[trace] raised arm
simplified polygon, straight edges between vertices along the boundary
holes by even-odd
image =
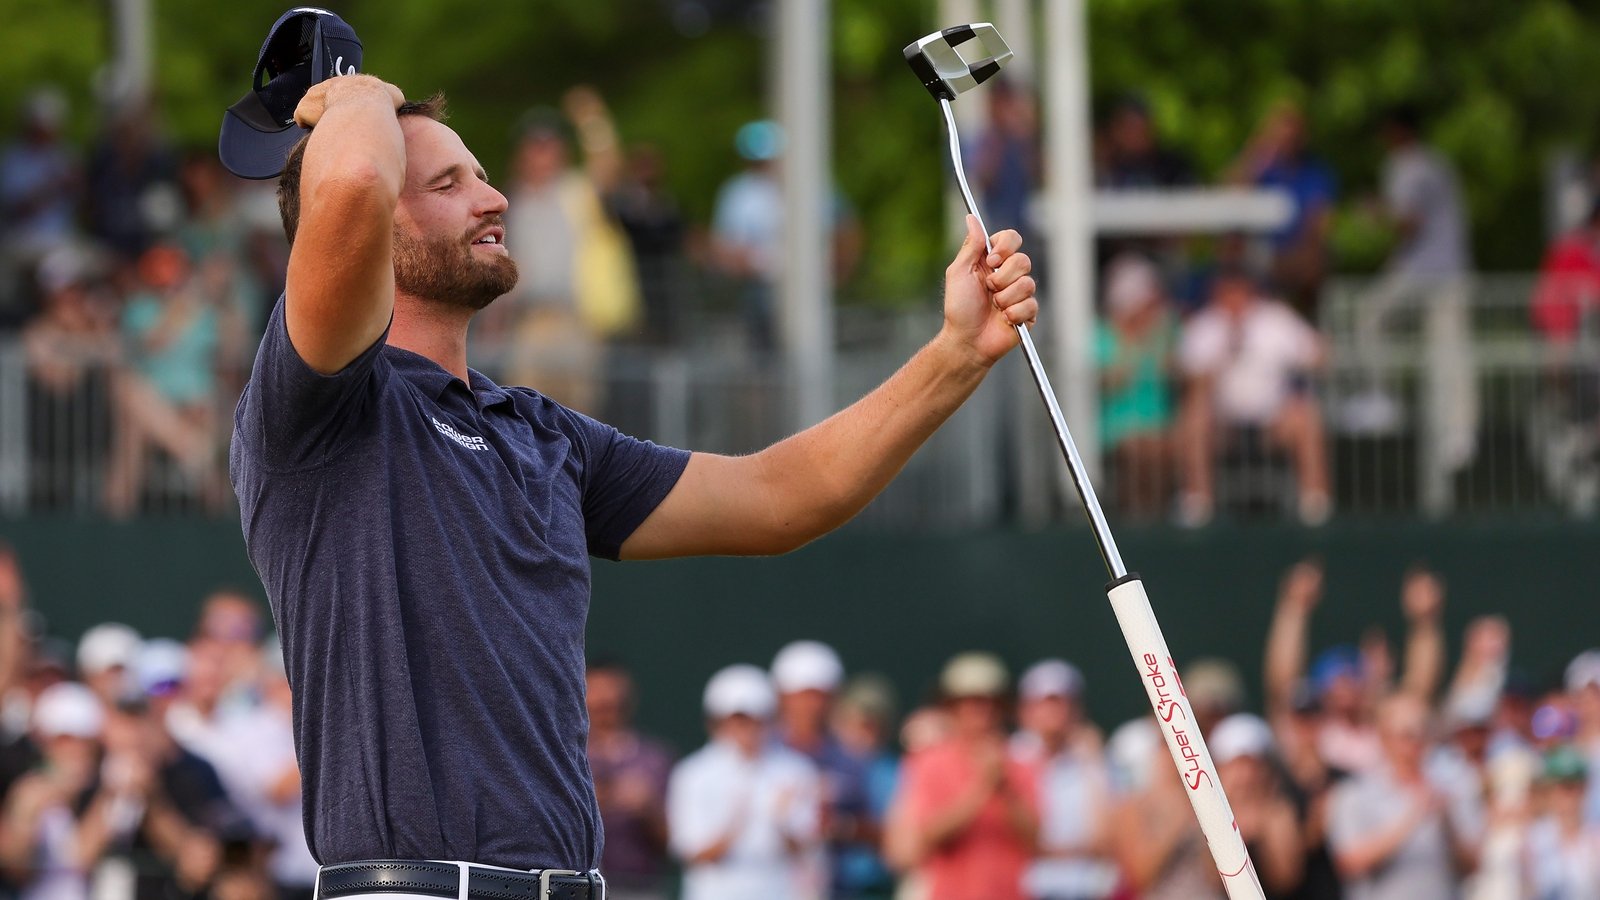
[[[940,334],[885,383],[848,408],[821,423],[753,455],[739,458],[696,453],[670,494],[622,546],[622,557],[636,559],[708,554],[763,555],[790,551],[848,521],[887,485],[919,446],[971,395],[995,361],[1018,342],[1012,323],[1032,322],[1037,312],[1030,262],[1019,250],[1022,238],[1013,230],[993,235],[994,254],[985,259],[983,235],[970,215],[966,240],[946,274],[945,323]]]
[[[1268,635],[1264,664],[1266,706],[1269,717],[1275,717],[1289,710],[1295,686],[1305,672],[1310,614],[1321,597],[1323,574],[1321,564],[1308,558],[1290,568],[1283,578]]]
[[[332,78],[313,86],[296,109],[296,122],[314,128],[298,161],[293,156],[283,189],[293,189],[292,172],[298,162],[298,224],[293,230],[287,274],[285,319],[290,340],[302,360],[321,374],[337,373],[381,336],[391,317],[394,297],[392,238],[394,215],[405,173],[405,149],[395,110],[404,102],[400,90],[372,76],[352,75]]]
[[[1406,573],[1402,588],[1402,604],[1408,626],[1401,678],[1401,689],[1414,695],[1425,704],[1431,704],[1442,680],[1445,667],[1445,642],[1441,621],[1445,594],[1442,580],[1426,568],[1418,568]]]

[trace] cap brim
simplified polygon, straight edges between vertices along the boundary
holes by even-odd
[[[277,178],[282,172],[289,152],[309,131],[293,124],[274,130],[265,130],[252,125],[230,109],[225,112],[219,139],[218,150],[221,163],[232,173],[245,179],[262,180]]]

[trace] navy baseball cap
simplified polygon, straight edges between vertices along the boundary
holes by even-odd
[[[258,57],[251,90],[225,112],[219,140],[219,156],[224,166],[235,175],[250,179],[272,179],[281,174],[290,149],[308,132],[294,123],[293,116],[298,103],[312,86],[332,76],[353,74],[360,70],[362,46],[354,30],[336,14],[316,7],[297,7],[286,12],[274,23]]]

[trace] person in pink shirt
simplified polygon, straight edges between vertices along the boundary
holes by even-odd
[[[1023,900],[1024,871],[1035,852],[1039,820],[1036,774],[1029,766],[1008,756],[1003,705],[1010,681],[1004,665],[990,654],[964,653],[953,658],[941,673],[940,686],[952,725],[950,737],[911,756],[906,762],[887,837],[889,856],[903,867],[918,869],[925,880],[928,900]]]

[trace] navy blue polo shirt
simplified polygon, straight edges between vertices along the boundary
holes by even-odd
[[[625,540],[670,491],[687,463],[688,453],[636,440],[527,389],[501,387],[474,371],[467,385],[434,362],[380,340],[335,376],[310,370],[288,341],[281,299],[272,315],[237,412],[230,462],[248,554],[268,593],[293,690],[294,730],[304,786],[306,831],[313,855],[324,864],[372,858],[457,859],[510,867],[588,869],[600,864],[601,826],[586,756],[584,636],[590,593],[590,554],[614,559]]]

